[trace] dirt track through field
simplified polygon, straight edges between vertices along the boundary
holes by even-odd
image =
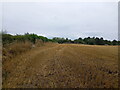
[[[100,87],[107,87],[105,88],[114,87],[118,87],[118,66],[117,55],[118,57],[117,51],[117,47],[109,46],[97,46],[83,45],[63,44],[55,44],[57,45],[50,46],[46,46],[38,48],[36,48],[25,53],[17,56],[3,67],[8,68],[7,71],[9,71],[9,73],[6,79],[3,84],[4,89],[5,88],[32,88],[72,88],[84,88],[88,87],[90,88],[95,87],[99,88]]]

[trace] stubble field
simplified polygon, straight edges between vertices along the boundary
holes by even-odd
[[[118,86],[118,46],[109,46],[89,45],[69,44],[53,44],[49,45],[46,45],[41,47],[37,47],[32,49],[29,51],[16,56],[10,60],[6,61],[3,66],[3,69],[7,71],[8,72],[5,79],[3,83],[3,88],[117,88]]]

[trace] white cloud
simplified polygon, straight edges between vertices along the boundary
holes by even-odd
[[[0,2],[118,2],[120,0],[1,0]]]
[[[4,13],[4,19],[3,17],[4,23],[4,28],[8,30],[9,33],[18,33],[32,32],[43,35],[48,37],[52,37],[56,36],[72,38],[82,37],[91,36],[103,36],[104,38],[111,39],[117,39],[118,27],[118,8],[117,3],[111,3],[105,2],[97,3],[93,2],[75,3],[77,2],[71,3],[66,2],[62,3],[4,3],[4,9],[3,7]]]

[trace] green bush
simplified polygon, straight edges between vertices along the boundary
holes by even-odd
[[[24,42],[29,41],[33,43],[34,45],[36,42],[36,40],[42,40],[44,42],[48,42],[49,41],[53,42],[53,40],[51,39],[46,38],[48,37],[39,36],[35,34],[32,34],[26,33],[23,35],[17,35],[19,34],[15,35],[5,34],[3,32],[2,37],[2,39],[3,45],[8,44],[9,44],[15,41],[20,42]]]

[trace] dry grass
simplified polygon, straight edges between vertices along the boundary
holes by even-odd
[[[32,44],[29,42],[24,42],[26,43],[22,42],[16,42],[12,43],[4,47],[3,48],[3,53],[2,51],[3,57],[3,63],[6,59],[7,61],[10,57],[10,59],[19,54],[21,54],[21,53],[26,51],[32,48]]]
[[[3,47],[2,52],[2,57],[3,55],[2,59],[4,63],[5,60],[11,59],[17,55],[18,55],[27,51],[33,48],[38,47],[44,46],[47,45],[51,45],[47,43],[42,42],[44,41],[38,40],[37,40],[35,45],[34,45],[30,42],[29,41],[23,42],[14,42]]]
[[[4,68],[5,64],[4,66],[5,63],[10,63],[12,59],[21,54],[26,52],[27,51],[31,50],[33,47],[33,44],[31,42],[27,41],[25,42],[14,42],[3,47],[2,52],[2,56],[3,70],[3,80],[6,79],[7,75],[8,77],[9,71],[8,72],[7,68]],[[34,45],[35,47],[39,47],[44,45],[45,44],[41,41],[38,42],[37,40],[36,45]],[[14,62],[13,60],[12,62]]]
[[[41,40],[37,40],[36,43],[35,47],[36,46],[39,47],[44,46],[45,43]]]
[[[21,55],[20,54],[25,52],[31,49],[32,48],[32,44],[29,42],[24,42],[26,43],[22,42],[13,42],[15,43],[10,43],[12,44],[6,45],[7,46],[3,47],[2,52],[2,62],[3,66],[2,64],[3,68],[3,74],[2,72],[3,76],[3,82],[5,80],[9,73],[7,70],[7,68],[4,68],[4,64],[7,63],[11,62],[12,59],[16,57],[17,55]],[[12,63],[13,62],[15,61],[12,61]],[[8,68],[9,68],[9,67],[8,66]]]
[[[4,69],[8,69],[6,70],[10,73],[9,74],[3,84],[4,89],[5,88],[14,88],[12,87],[19,88],[118,88],[118,46],[109,46],[87,45],[67,44],[59,44],[47,43],[42,47],[37,47],[23,54],[16,56],[11,62],[7,63],[4,64]]]

